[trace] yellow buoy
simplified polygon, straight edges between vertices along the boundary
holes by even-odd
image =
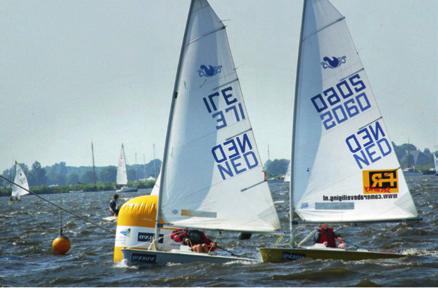
[[[65,254],[70,250],[71,246],[69,238],[63,235],[60,235],[52,241],[52,249],[53,253],[61,255],[63,255]]]
[[[118,214],[113,258],[114,262],[119,262],[123,260],[123,256],[122,249],[125,247],[139,247],[137,246],[147,247],[151,242],[154,236],[156,212],[157,214],[158,197],[153,195],[146,195],[133,198],[123,204]],[[169,236],[172,230],[161,229],[160,234],[163,238],[158,242],[162,245],[167,245],[167,242],[173,241]]]

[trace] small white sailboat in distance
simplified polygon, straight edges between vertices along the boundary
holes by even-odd
[[[17,161],[15,163],[15,174],[14,183],[15,183],[21,186],[21,187],[16,186],[18,185],[12,185],[12,191],[11,195],[10,200],[14,201],[15,200],[20,200],[21,197],[30,193],[26,190],[29,190],[29,186],[26,175],[25,174],[20,164],[19,165]]]
[[[288,167],[286,173],[284,177],[284,182],[289,183],[291,182],[291,162],[289,162]]]
[[[435,175],[438,176],[438,159],[435,153],[431,153],[433,154],[434,163]]]
[[[206,0],[192,0],[190,8],[180,56],[169,118],[161,172],[158,185],[158,207],[153,245],[143,248],[126,248],[122,250],[124,257],[129,265],[179,263],[202,261],[213,263],[252,259],[230,256],[223,256],[213,253],[204,254],[180,249],[165,250],[159,243],[160,230],[163,226],[243,232],[272,232],[280,227],[278,218],[267,183],[264,177],[262,163],[256,145],[253,132],[244,103],[238,78],[228,42],[225,26]]]
[[[290,216],[291,248],[260,248],[263,261],[280,261],[295,260],[303,257],[352,260],[375,258],[401,257],[401,255],[332,248],[305,247],[303,240],[297,245],[294,239],[293,215],[295,211],[301,219],[307,222],[326,223],[391,221],[417,218],[417,212],[383,120],[365,71],[348,29],[344,16],[327,0],[304,0],[295,96],[292,147],[291,159],[292,163],[292,183],[290,187]]]
[[[126,192],[136,192],[137,190],[136,188],[130,187],[127,186],[128,182],[127,173],[126,161],[126,157],[124,147],[124,145],[122,144],[119,158],[118,163],[116,179],[116,183],[118,187],[120,187],[121,188],[115,191],[119,193]]]

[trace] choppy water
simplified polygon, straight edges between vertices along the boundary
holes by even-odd
[[[33,196],[24,197],[18,204],[9,205],[6,198],[0,198],[0,286],[382,286],[438,286],[438,234],[437,229],[438,219],[436,213],[438,202],[438,177],[430,176],[412,176],[407,179],[420,215],[424,219],[419,223],[404,224],[398,223],[366,224],[358,226],[344,225],[342,229],[343,237],[349,242],[370,250],[383,249],[397,251],[415,255],[399,259],[375,260],[348,262],[328,260],[311,260],[305,259],[285,264],[249,264],[241,263],[215,264],[171,265],[146,269],[129,268],[111,263],[114,241],[114,234],[85,224],[65,214],[65,232],[72,242],[72,249],[67,256],[55,256],[51,254],[50,247],[51,242],[57,235],[59,227],[59,217],[53,208]],[[44,195],[49,199],[89,218],[106,227],[115,231],[114,224],[102,221],[101,218],[107,216],[107,205],[113,193],[108,192]],[[273,244],[277,241],[286,241],[272,235],[254,235],[250,240],[238,242],[236,234],[214,235],[221,244],[239,254],[249,257],[257,257],[256,247]],[[288,226],[287,209],[287,187],[282,183],[270,183],[283,226],[286,231]],[[313,226],[299,226],[298,237],[304,237]],[[126,193],[121,197],[132,197],[146,193],[141,191],[137,193]]]

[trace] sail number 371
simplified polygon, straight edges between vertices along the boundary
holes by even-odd
[[[316,110],[320,114],[320,118],[326,130],[331,129],[364,111],[368,110],[371,106],[370,102],[365,92],[366,87],[359,74],[356,74],[341,81],[335,85],[325,90],[321,93],[311,98],[312,103]]]

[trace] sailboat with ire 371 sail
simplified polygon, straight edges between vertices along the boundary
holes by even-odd
[[[192,0],[189,13],[178,66],[167,131],[158,194],[158,211],[153,245],[143,248],[127,248],[122,250],[128,264],[164,264],[170,262],[183,263],[201,261],[213,263],[253,259],[210,253],[206,254],[192,252],[184,247],[165,251],[159,242],[160,229],[164,226],[243,232],[273,232],[279,228],[279,221],[267,183],[264,179],[263,167],[257,148],[253,132],[244,103],[238,78],[228,42],[225,26],[206,0]]]

